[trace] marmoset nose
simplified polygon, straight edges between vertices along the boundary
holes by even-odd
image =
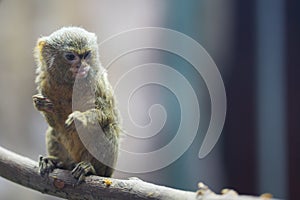
[[[78,69],[82,66],[82,62],[80,61],[78,61],[75,66],[76,66],[76,69]]]

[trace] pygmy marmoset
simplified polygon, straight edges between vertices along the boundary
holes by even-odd
[[[118,111],[116,107],[112,88],[108,81],[106,71],[101,65],[99,58],[97,39],[96,35],[78,27],[64,27],[54,32],[49,36],[39,38],[34,53],[37,64],[37,74],[36,81],[38,93],[33,96],[33,101],[36,108],[43,113],[49,125],[46,134],[46,143],[49,156],[39,158],[39,170],[42,175],[49,173],[55,168],[59,168],[72,170],[72,174],[80,183],[88,175],[93,174],[101,176],[111,176],[117,159],[119,139],[120,127]],[[77,124],[82,130],[86,129],[91,131],[91,127],[97,125],[103,130],[95,134],[105,134],[106,140],[95,141],[95,145],[108,145],[103,143],[111,143],[107,146],[111,149],[104,152],[98,152],[101,154],[109,153],[108,157],[110,158],[109,165],[98,160],[88,151],[78,134]],[[73,93],[76,88],[78,94],[75,102]]]

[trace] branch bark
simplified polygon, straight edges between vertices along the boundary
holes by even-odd
[[[76,181],[67,170],[56,169],[48,176],[42,177],[38,172],[37,162],[7,150],[0,146],[0,176],[29,188],[39,191],[46,194],[68,199],[86,199],[88,200],[101,199],[105,200],[110,199],[118,199],[147,200],[154,199],[158,200],[162,199],[187,200],[197,200],[212,199],[219,200],[223,199],[230,200],[238,199],[243,200],[251,200],[262,199],[258,197],[244,196],[238,196],[234,191],[230,190],[223,195],[218,195],[209,190],[205,185],[200,184],[200,189],[196,192],[178,190],[145,182],[137,178],[131,178],[128,180],[123,180],[111,178],[107,178],[96,176],[90,176],[86,178],[85,182],[79,185],[75,185]]]

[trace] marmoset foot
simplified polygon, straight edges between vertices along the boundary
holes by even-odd
[[[60,162],[58,158],[53,156],[46,156],[48,157],[39,156],[39,172],[43,177],[46,174],[48,174],[54,170],[56,168],[60,168],[62,166],[62,162]]]
[[[72,171],[73,172],[71,172],[74,178],[78,180],[77,183],[77,185],[84,181],[85,177],[89,175],[96,174],[96,172],[94,168],[90,162],[83,161],[79,163],[78,163]]]

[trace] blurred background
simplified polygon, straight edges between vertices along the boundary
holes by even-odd
[[[201,112],[200,128],[194,141],[187,151],[177,160],[169,166],[154,172],[136,174],[117,171],[113,176],[117,178],[127,178],[135,175],[146,181],[186,190],[196,191],[198,182],[202,181],[218,193],[223,188],[232,188],[243,194],[258,195],[265,192],[271,193],[278,198],[295,200],[300,181],[300,134],[299,115],[300,111],[299,78],[300,26],[299,1],[287,0],[263,0],[249,1],[227,0],[162,0],[146,1],[136,0],[120,1],[112,0],[62,1],[56,0],[48,1],[30,0],[26,1],[16,0],[1,0],[0,5],[0,92],[1,96],[0,107],[0,145],[8,149],[36,160],[40,154],[45,155],[45,131],[47,126],[41,114],[35,110],[32,104],[32,95],[36,93],[34,81],[35,75],[35,65],[32,52],[38,37],[49,34],[60,27],[74,25],[83,27],[97,35],[100,43],[111,36],[130,29],[151,26],[168,28],[184,33],[201,44],[214,60],[220,71],[225,85],[227,98],[227,116],[221,137],[214,149],[203,159],[198,159],[198,152],[210,119],[210,100],[203,80],[184,59],[170,53],[156,50],[144,50],[128,54],[114,62],[108,71],[110,80],[113,85],[119,80],[118,72],[125,66],[133,67],[144,63],[155,62],[167,65],[184,75],[190,82],[197,95]],[[135,98],[138,103],[132,112],[139,124],[148,124],[147,109],[156,102],[163,105],[168,115],[165,125],[157,137],[149,141],[124,140],[125,146],[135,151],[145,152],[160,148],[173,138],[180,121],[180,110],[176,96],[166,88],[155,86],[142,89]],[[23,187],[8,181],[0,177],[0,199],[58,199]],[[100,54],[108,55],[115,49],[100,49]],[[160,36],[146,35],[158,41]],[[113,48],[122,48],[120,43]],[[174,86],[179,86],[174,79]],[[125,101],[119,98],[119,102]]]

